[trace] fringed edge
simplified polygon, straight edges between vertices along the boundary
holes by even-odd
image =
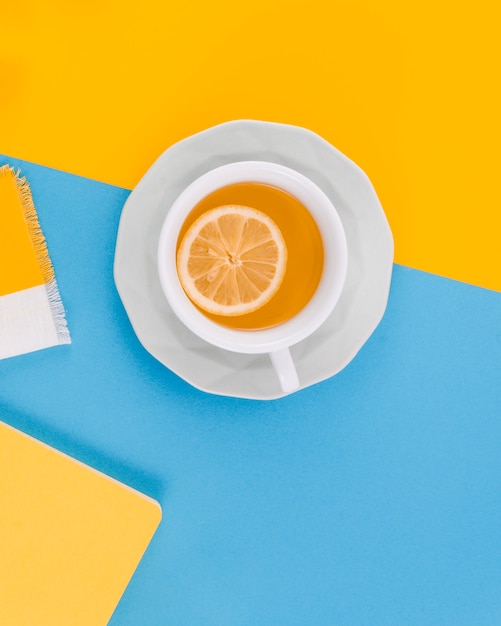
[[[30,186],[25,177],[21,177],[19,168],[17,172],[7,164],[0,168],[0,175],[10,175],[14,180],[22,208],[24,219],[44,281],[59,343],[71,343],[71,339],[65,316],[65,311],[56,281],[54,269],[48,251],[45,238],[40,226],[36,209],[34,205]]]
[[[71,339],[65,315],[65,311],[55,278],[44,284],[45,286],[58,340],[60,344],[71,344]]]

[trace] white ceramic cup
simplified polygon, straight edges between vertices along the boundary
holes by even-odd
[[[241,161],[219,167],[208,172],[191,183],[178,197],[169,209],[161,230],[158,248],[158,269],[161,285],[167,300],[175,314],[193,333],[214,346],[234,352],[251,354],[268,353],[284,393],[289,393],[299,388],[300,383],[289,348],[306,338],[319,328],[332,312],[342,292],[347,270],[347,243],[342,223],[331,201],[319,187],[306,177],[292,169],[275,163],[260,161]],[[176,269],[176,250],[179,232],[190,211],[207,195],[224,186],[243,182],[263,183],[277,187],[293,195],[307,208],[318,226],[322,238],[324,250],[324,266],[319,284],[313,296],[303,309],[290,319],[274,327],[261,330],[237,330],[225,327],[211,320],[195,307],[182,288]]]

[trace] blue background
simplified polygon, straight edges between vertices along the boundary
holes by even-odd
[[[114,286],[112,268],[119,216],[129,191],[2,156],[0,164],[8,162],[28,178],[55,270],[74,343],[0,361],[0,419],[156,498],[163,507],[163,520],[109,624],[113,626],[234,626],[495,625],[501,621],[501,294],[395,265],[388,308],[383,321],[352,363],[334,378],[280,400],[264,402],[218,397],[198,391],[169,371],[144,350],[136,339]]]

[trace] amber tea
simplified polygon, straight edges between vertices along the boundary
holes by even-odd
[[[272,254],[276,265],[284,264],[283,272],[278,281],[273,295],[260,306],[244,314],[219,315],[197,306],[210,319],[226,327],[242,330],[261,330],[273,327],[288,321],[303,309],[311,299],[317,288],[322,275],[324,263],[324,253],[322,239],[318,226],[306,207],[292,195],[275,186],[261,183],[245,182],[227,185],[214,191],[206,196],[193,208],[184,222],[178,236],[178,250],[185,236],[197,221],[201,221],[206,213],[222,207],[232,207],[237,211],[241,209],[242,216],[236,216],[235,229],[242,228],[238,225],[245,220],[245,216],[261,215],[257,222],[262,221],[261,228],[270,230],[272,242],[260,247],[268,254]],[[255,281],[259,289],[259,276]],[[270,244],[276,248],[270,252]],[[210,272],[207,280],[211,280]]]

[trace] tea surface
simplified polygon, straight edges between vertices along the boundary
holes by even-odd
[[[278,291],[266,304],[251,313],[235,316],[221,316],[202,311],[207,317],[224,326],[242,330],[259,330],[272,327],[285,322],[293,317],[303,309],[316,291],[323,271],[324,255],[322,239],[317,224],[305,206],[292,195],[276,187],[260,183],[247,182],[228,185],[213,192],[201,200],[192,210],[181,228],[178,239],[178,247],[184,236],[195,220],[208,210],[227,205],[238,205],[247,206],[261,211],[269,216],[279,228],[286,243],[288,256],[285,275]]]

